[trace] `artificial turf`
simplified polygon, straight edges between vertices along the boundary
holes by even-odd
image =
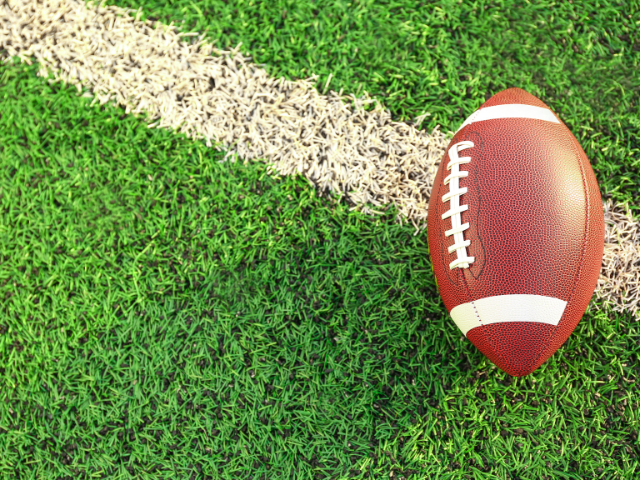
[[[458,331],[440,301],[431,270],[426,235],[395,223],[395,209],[374,218],[349,210],[349,204],[318,193],[302,178],[268,176],[264,164],[219,163],[225,155],[171,131],[148,129],[145,121],[110,105],[93,106],[73,88],[36,77],[38,66],[13,62],[0,67],[0,473],[5,478],[521,478],[636,478],[640,452],[637,384],[640,352],[638,323],[629,315],[591,308],[565,345],[533,375],[515,380],[493,367]],[[570,126],[592,162],[604,196],[640,209],[640,121],[640,16],[637,3],[550,4],[373,2],[299,2],[111,2],[178,25],[184,19],[183,30],[204,31],[222,47],[244,46],[273,75],[296,79],[318,73],[320,89],[332,72],[331,90],[366,91],[381,99],[398,121],[430,112],[422,127],[453,130],[492,93],[516,85],[542,98]]]

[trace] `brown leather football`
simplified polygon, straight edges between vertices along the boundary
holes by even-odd
[[[436,175],[429,204],[428,238],[431,257],[440,295],[454,322],[472,343],[498,367],[513,376],[527,375],[540,366],[563,344],[581,319],[593,294],[601,267],[604,244],[604,221],[602,200],[592,167],[577,139],[544,102],[520,88],[510,88],[491,97],[461,125],[449,145]]]

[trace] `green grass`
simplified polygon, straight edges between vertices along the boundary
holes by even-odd
[[[589,312],[565,345],[533,375],[515,380],[496,369],[456,330],[438,296],[429,261],[426,234],[413,237],[413,226],[396,226],[394,208],[381,218],[369,218],[317,192],[302,178],[271,178],[262,164],[218,163],[225,155],[172,132],[146,128],[146,122],[109,105],[95,108],[72,87],[50,84],[35,75],[39,67],[15,64],[0,67],[0,326],[0,474],[5,478],[390,478],[521,478],[635,478],[640,454],[637,382],[640,352],[638,323],[628,315]],[[396,119],[411,119],[426,110],[432,113],[422,126],[453,129],[490,94],[515,85],[539,96],[562,117],[592,160],[603,193],[639,212],[639,14],[632,4],[571,5],[477,6],[455,3],[418,7],[415,2],[352,2],[197,2],[142,3],[145,14],[185,23],[230,48],[240,41],[273,75],[299,79],[318,72],[321,87],[332,71],[331,89],[366,90],[382,99]],[[566,33],[574,15],[577,32]]]

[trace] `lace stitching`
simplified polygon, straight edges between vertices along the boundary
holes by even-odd
[[[462,141],[453,145],[448,151],[450,160],[447,165],[447,170],[452,172],[444,179],[444,184],[449,185],[450,191],[441,197],[443,202],[450,201],[450,209],[442,215],[442,219],[451,218],[451,229],[444,232],[446,237],[454,235],[454,244],[447,249],[449,253],[456,252],[457,258],[450,263],[450,269],[459,268],[469,268],[470,264],[474,262],[475,258],[467,255],[467,248],[471,244],[470,240],[464,240],[464,231],[469,228],[469,222],[462,224],[461,213],[468,210],[468,205],[460,205],[460,196],[467,193],[467,188],[460,188],[458,179],[468,177],[469,171],[460,171],[458,166],[472,162],[470,157],[458,157],[459,151],[473,147],[474,143],[470,141]]]

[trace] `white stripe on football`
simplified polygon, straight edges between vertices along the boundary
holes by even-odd
[[[466,337],[468,331],[476,327],[493,323],[514,322],[535,322],[551,324],[557,326],[564,312],[567,302],[559,299],[545,296],[525,294],[513,294],[488,297],[459,305],[453,308],[449,314]]]
[[[524,118],[535,119],[557,123],[561,123],[550,109],[524,104],[505,104],[481,108],[475,112],[466,119],[456,132],[460,131],[465,126],[477,122],[488,120],[508,118]]]

